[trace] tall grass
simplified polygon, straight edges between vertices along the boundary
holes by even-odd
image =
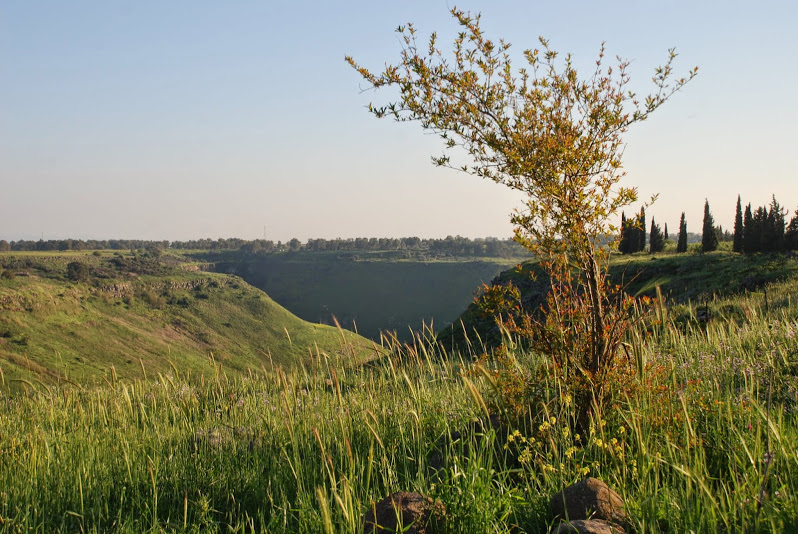
[[[583,435],[576,435],[574,405],[542,356],[517,350],[508,356],[526,377],[535,377],[536,405],[506,428],[484,424],[487,412],[502,412],[503,387],[488,371],[496,363],[488,354],[481,369],[445,351],[428,336],[419,335],[411,345],[386,344],[386,357],[367,365],[348,368],[318,352],[309,364],[290,372],[277,369],[235,377],[219,372],[212,379],[195,379],[179,370],[147,380],[111,382],[103,388],[25,386],[24,393],[0,396],[0,532],[192,532],[361,533],[363,513],[373,502],[399,490],[419,491],[439,499],[447,506],[447,532],[544,532],[552,523],[547,506],[550,495],[587,474],[604,479],[624,497],[637,532],[798,532],[798,307],[779,295],[794,294],[795,287],[785,284],[771,289],[767,307],[761,294],[708,303],[711,320],[701,323],[694,305],[660,309],[657,321],[641,326],[629,339],[635,374],[618,382],[613,408],[597,416]],[[476,356],[485,349],[475,340],[471,348]]]

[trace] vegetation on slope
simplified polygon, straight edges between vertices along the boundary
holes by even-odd
[[[786,296],[767,307],[757,293],[719,298],[709,306],[747,309],[744,321],[732,322],[719,317],[704,324],[678,324],[666,315],[631,332],[635,372],[616,377],[611,409],[596,417],[582,434],[575,431],[576,414],[569,393],[572,384],[559,382],[548,357],[517,350],[486,356],[477,366],[445,358],[433,344],[407,349],[381,364],[347,368],[321,358],[287,373],[217,374],[203,384],[185,381],[181,373],[81,390],[67,384],[46,388],[35,384],[26,395],[0,396],[0,531],[145,532],[266,532],[275,533],[362,532],[362,515],[372,503],[398,490],[415,490],[441,500],[447,508],[447,533],[533,533],[549,531],[553,521],[547,506],[550,495],[587,474],[601,478],[623,495],[635,532],[794,532],[798,525],[798,305],[794,304],[798,286],[794,279],[769,287],[769,294]],[[482,430],[471,421],[485,418],[486,410],[503,416],[505,426]],[[443,457],[443,469],[432,469],[437,452]]]
[[[624,286],[627,292],[636,296],[658,297],[657,290],[664,298],[666,303],[696,306],[707,306],[719,297],[750,293],[759,296],[763,301],[783,298],[776,291],[766,292],[767,284],[798,277],[798,258],[790,255],[776,254],[738,255],[727,250],[703,254],[654,254],[616,255],[611,258],[609,273],[611,282]],[[482,312],[475,299],[457,321],[440,332],[439,339],[449,346],[466,346],[466,336],[480,340],[488,346],[494,346],[501,341],[501,333],[493,317]],[[528,312],[536,312],[545,302],[549,284],[548,277],[533,260],[500,274],[491,282],[491,286],[511,284],[520,290],[522,308]],[[721,313],[738,318],[742,310],[728,305]]]
[[[332,252],[303,252],[250,255],[237,253],[197,254],[197,259],[215,264],[216,271],[236,274],[251,284],[265,291],[280,304],[305,320],[331,324],[334,316],[343,327],[354,330],[366,337],[379,342],[381,332],[392,332],[402,341],[413,339],[410,329],[419,330],[426,324],[446,325],[455,319],[471,300],[475,289],[515,263],[511,260],[482,257],[454,260],[402,259],[401,253],[391,254],[383,251],[370,254],[360,253],[356,257]]]
[[[187,270],[179,258],[168,256],[157,258],[147,255],[30,254],[0,256],[5,271],[14,273],[13,278],[0,277],[0,367],[7,385],[18,379],[48,383],[69,380],[81,383],[113,375],[129,378],[168,373],[174,366],[193,375],[212,374],[219,364],[232,373],[246,373],[250,369],[294,365],[320,353],[357,360],[368,355],[372,343],[352,333],[300,320],[259,290],[233,276]],[[71,269],[78,263],[83,269]]]

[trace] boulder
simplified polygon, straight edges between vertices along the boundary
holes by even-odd
[[[555,518],[569,521],[595,519],[602,520],[617,524],[623,527],[628,527],[628,518],[622,498],[602,481],[591,477],[587,477],[581,481],[568,487],[551,498],[550,504],[552,512]]]
[[[418,493],[404,492],[397,492],[371,506],[364,516],[364,534],[392,533],[399,532],[410,534],[434,534],[442,532],[443,522],[445,515],[445,506],[439,501],[433,501],[431,498]]]
[[[552,530],[552,534],[625,534],[625,530],[620,526],[601,520],[576,520],[562,523]]]

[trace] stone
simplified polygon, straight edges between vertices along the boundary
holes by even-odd
[[[446,511],[443,503],[418,493],[404,492],[396,492],[371,506],[364,516],[364,534],[371,534],[400,532],[408,534],[435,534],[443,531],[443,523]]]
[[[569,521],[595,519],[604,520],[628,528],[628,518],[622,498],[602,481],[592,477],[587,477],[581,481],[568,487],[551,498],[550,504],[552,512],[555,518]]]
[[[625,530],[620,526],[601,520],[576,520],[562,523],[552,530],[552,534],[625,534]]]

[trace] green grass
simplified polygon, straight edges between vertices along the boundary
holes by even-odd
[[[296,365],[319,353],[353,362],[373,356],[372,343],[350,332],[301,320],[277,304],[265,293],[232,276],[166,267],[162,258],[163,273],[143,274],[113,271],[111,279],[94,277],[83,282],[64,281],[65,264],[78,256],[49,255],[15,256],[15,262],[34,258],[32,267],[15,269],[19,274],[12,280],[0,279],[0,369],[10,385],[17,380],[38,381],[49,384],[65,380],[86,383],[109,378],[112,372],[123,378],[143,377],[145,370],[152,375],[165,374],[174,367],[195,376],[213,374],[216,366],[221,365],[229,373],[245,373],[265,367]],[[84,254],[80,259],[99,269],[105,268],[108,258]]]
[[[610,260],[609,277],[611,282],[623,285],[628,293],[638,296],[657,297],[657,290],[669,303],[692,307],[705,305],[725,296],[752,295],[765,303],[767,285],[783,281],[798,279],[798,258],[780,254],[741,255],[725,250],[705,254],[699,253],[674,254],[670,253],[655,254],[641,253],[630,255],[614,254]],[[465,336],[484,341],[487,346],[494,346],[500,339],[492,317],[483,317],[472,302],[453,323],[440,331],[439,338],[450,347],[467,346]],[[547,278],[534,260],[523,263],[521,269],[515,268],[504,271],[495,280],[501,284],[513,283],[521,290],[523,304],[528,311],[537,311],[544,302],[548,286]],[[738,315],[742,312],[737,304],[730,304],[722,311],[726,315]],[[780,298],[779,293],[772,291],[766,297],[772,300]]]
[[[489,409],[500,411],[502,391],[469,363],[441,352],[441,347],[421,341],[378,361],[352,368],[319,355],[286,372],[215,373],[198,382],[177,368],[150,380],[109,380],[110,384],[89,388],[30,385],[22,392],[0,397],[0,531],[145,532],[237,532],[324,533],[325,509],[334,532],[361,533],[361,516],[371,503],[397,490],[421,491],[441,500],[448,509],[447,533],[545,532],[552,524],[547,507],[549,497],[587,472],[608,482],[625,498],[636,532],[794,532],[798,527],[798,287],[795,278],[770,286],[767,294],[780,296],[765,303],[762,294],[720,297],[710,302],[710,321],[682,320],[694,310],[689,302],[664,309],[661,323],[643,325],[629,336],[636,372],[619,384],[611,407],[577,438],[573,405],[542,354],[511,353],[521,372],[536,384],[536,403],[506,431],[478,430],[453,441],[445,438],[452,430],[465,431]],[[430,470],[430,457],[440,450],[447,466],[440,473]],[[723,315],[726,309],[741,309],[740,315]]]

